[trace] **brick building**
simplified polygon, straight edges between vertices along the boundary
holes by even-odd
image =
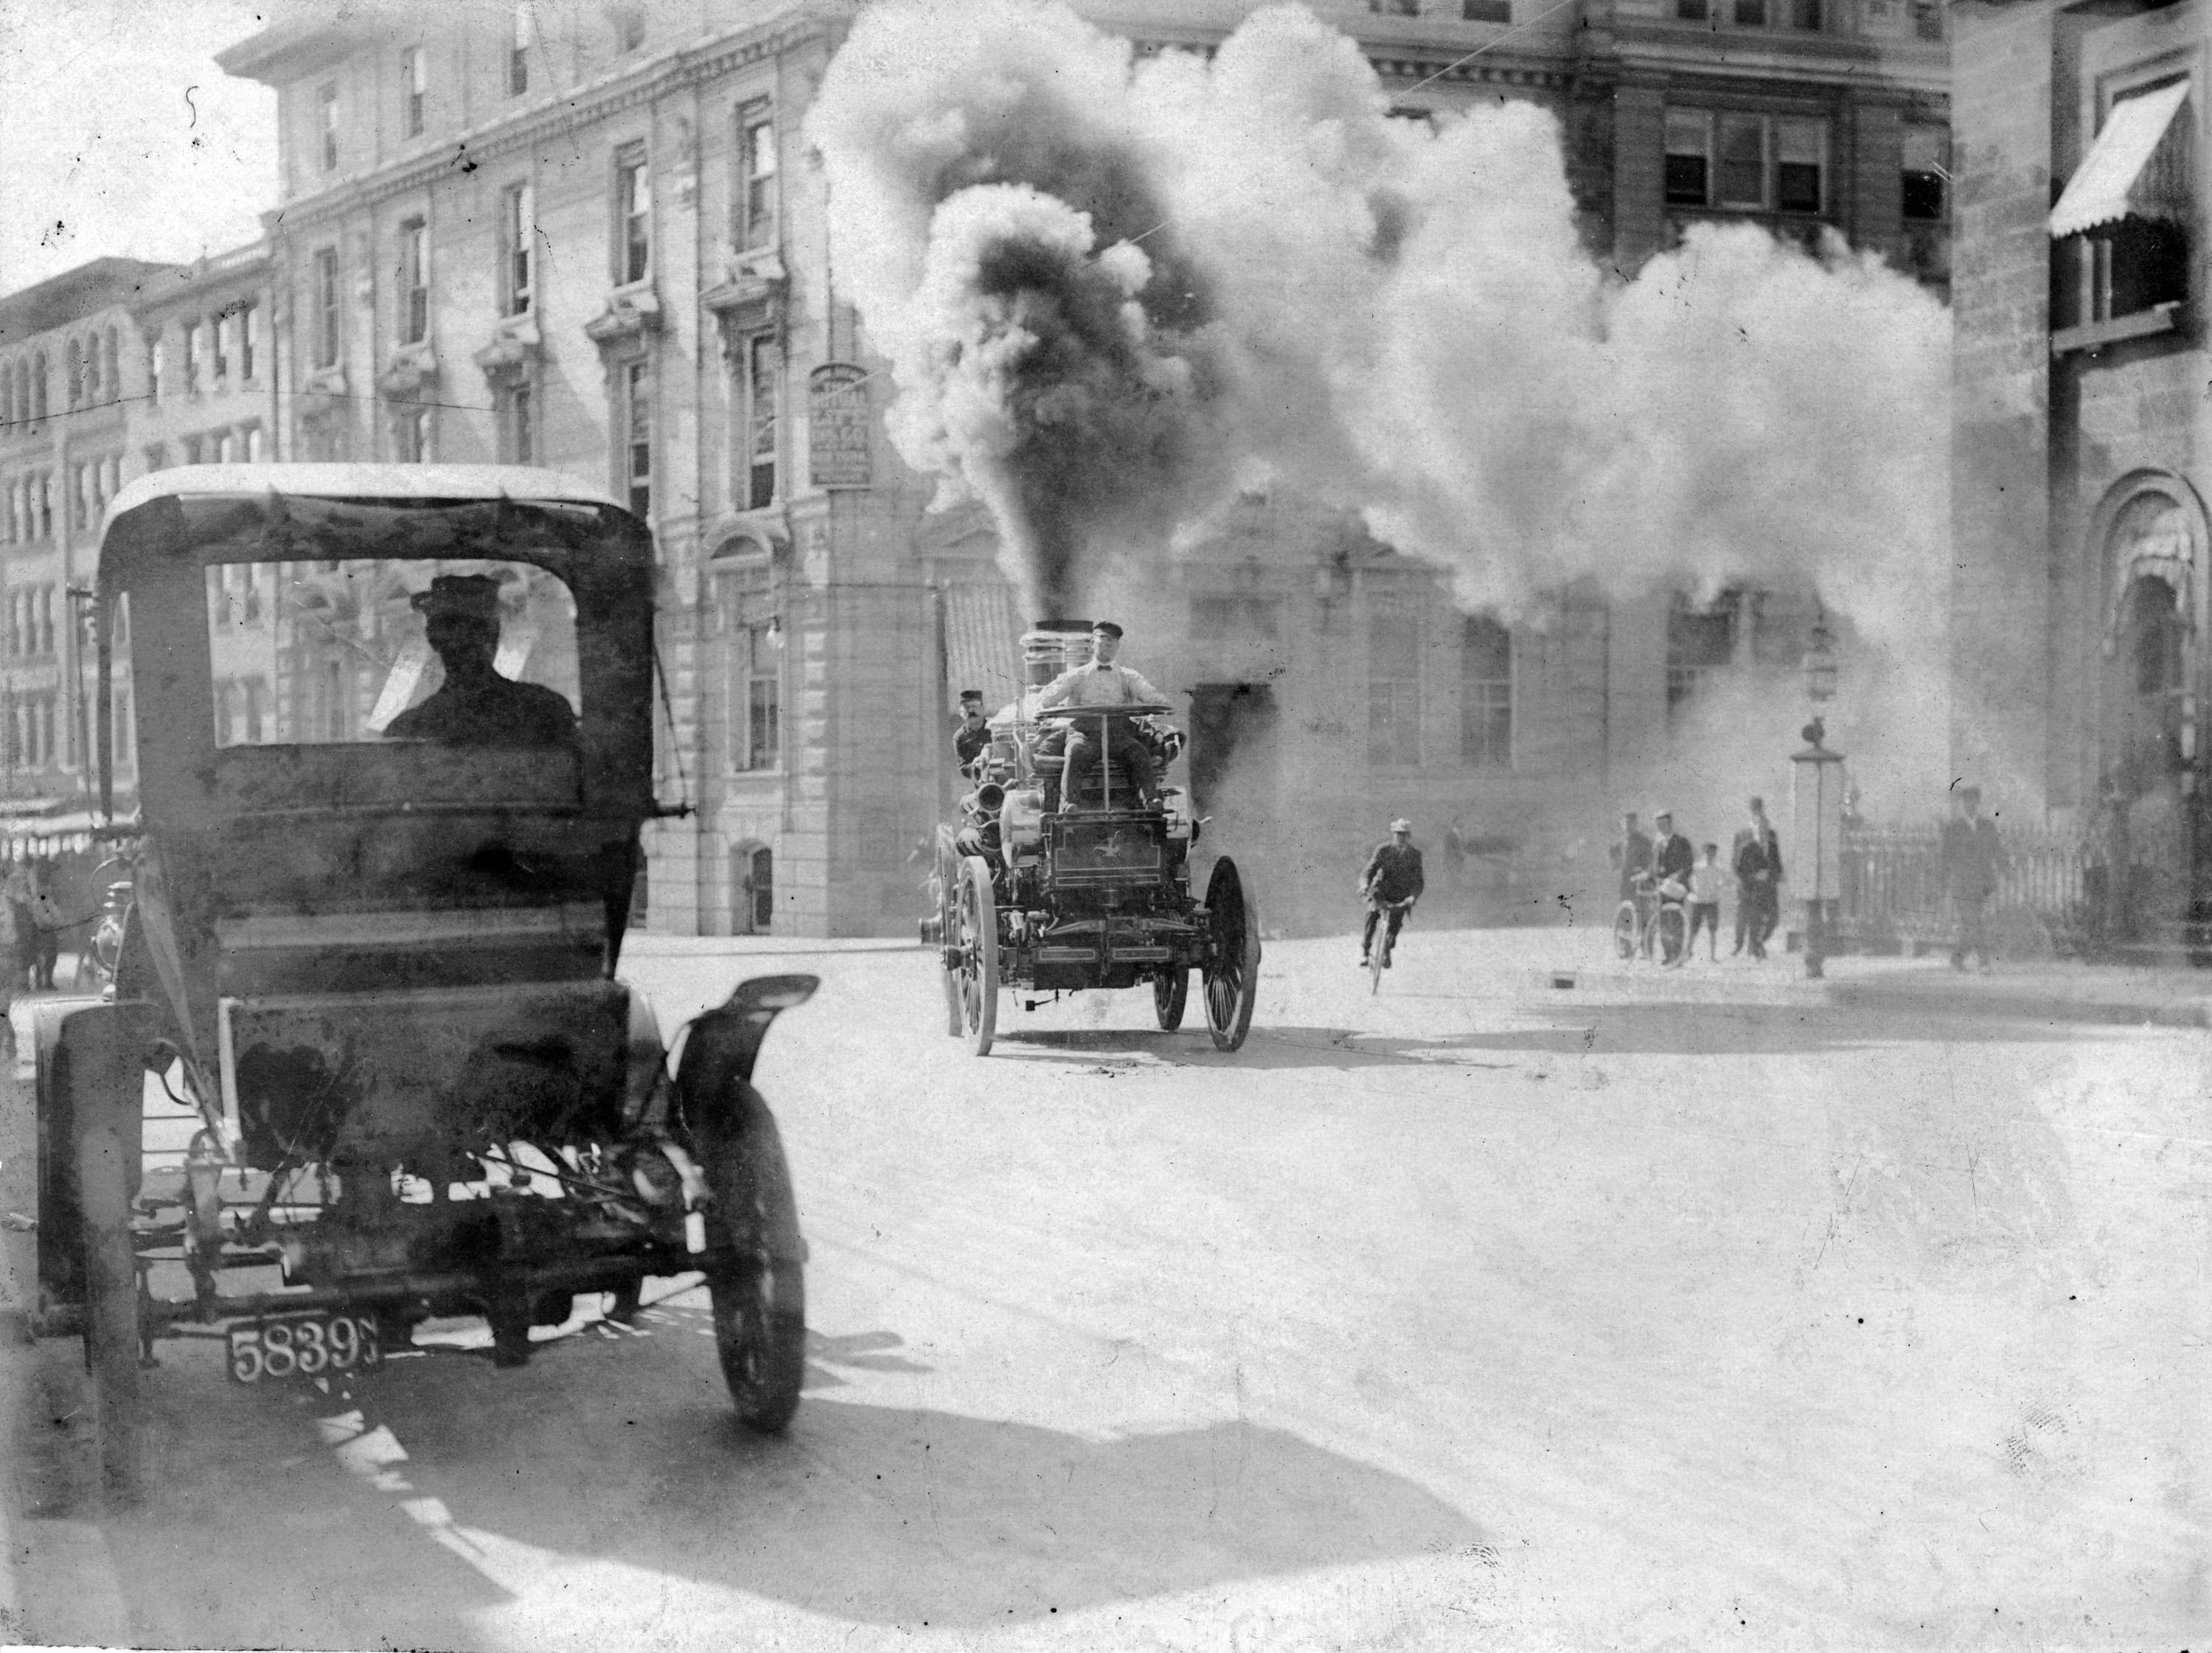
[[[2208,15],[2201,0],[2161,5],[1968,3],[1953,7],[1959,200],[1954,264],[1954,767],[1985,779],[2014,817],[2086,825],[2107,787],[2128,821],[2140,895],[2135,918],[2147,940],[2169,939],[2208,896],[2203,806],[2208,530],[2205,499],[2212,490],[2212,421],[2204,410],[2209,368],[2200,317],[2208,275],[2203,146]]]
[[[653,834],[648,924],[672,932],[904,933],[918,903],[910,856],[950,801],[943,713],[957,686],[1010,675],[1018,617],[981,514],[925,515],[933,485],[907,471],[883,439],[878,368],[830,267],[821,181],[799,126],[854,8],[822,0],[707,0],[682,16],[652,7],[519,8],[492,27],[482,13],[354,10],[276,24],[225,52],[224,67],[278,90],[281,205],[268,240],[270,447],[283,458],[532,461],[603,481],[651,519],[664,550],[662,791],[698,808]],[[1141,664],[1193,695],[1194,779],[1253,836],[1296,816],[1316,854],[1350,855],[1386,806],[1543,841],[1604,817],[1607,774],[1666,742],[1669,714],[1717,674],[1791,671],[1809,610],[1801,593],[1733,593],[1711,608],[1559,593],[1550,624],[1517,635],[1453,611],[1431,570],[1372,543],[1351,523],[1281,497],[1239,504],[1210,540],[1146,583]],[[1748,218],[1798,235],[1827,224],[1937,283],[1946,277],[1942,13],[1892,0],[1595,0],[1547,13],[1533,0],[1341,0],[1316,8],[1359,40],[1407,115],[1503,96],[1540,101],[1560,114],[1586,240],[1626,270],[1697,218]],[[1251,9],[1251,0],[1096,0],[1081,9],[1146,46],[1206,46]]]

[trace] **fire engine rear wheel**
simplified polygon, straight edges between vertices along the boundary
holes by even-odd
[[[1172,1031],[1178,1030],[1184,1018],[1188,992],[1189,970],[1182,966],[1170,966],[1154,977],[1153,987],[1156,1012],[1158,1025],[1163,1030]]]
[[[702,1167],[713,1199],[707,1217],[707,1273],[719,1359],[740,1420],[755,1431],[777,1434],[788,1425],[799,1405],[805,1370],[804,1249],[789,1172],[776,1126],[764,1102],[749,1084],[739,1082],[725,1123],[702,1141]]]
[[[1211,932],[1211,957],[1201,975],[1208,1028],[1217,1049],[1236,1051],[1246,1039],[1252,1018],[1261,956],[1258,915],[1232,860],[1224,856],[1216,862],[1208,883],[1206,903]]]
[[[987,861],[973,855],[962,860],[959,899],[962,959],[959,975],[964,1030],[975,1055],[988,1055],[993,1043],[999,994],[998,926],[992,879]]]
[[[953,1037],[961,1037],[966,1030],[960,971],[950,962],[961,934],[959,904],[960,881],[957,863],[940,861],[940,872],[932,881],[938,897],[937,937],[947,1013],[947,1032]]]

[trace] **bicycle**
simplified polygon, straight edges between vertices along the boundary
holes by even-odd
[[[1621,960],[1653,959],[1668,967],[1679,966],[1686,956],[1686,889],[1674,878],[1655,886],[1648,878],[1640,878],[1634,896],[1623,899],[1617,909],[1613,927],[1616,955]]]
[[[1370,994],[1378,994],[1382,971],[1389,968],[1395,935],[1410,915],[1415,902],[1411,897],[1395,902],[1377,900],[1370,896],[1370,905],[1381,917],[1380,934],[1370,942],[1367,961],[1370,976]]]

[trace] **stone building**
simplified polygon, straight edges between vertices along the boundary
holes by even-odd
[[[130,427],[148,391],[149,359],[137,318],[179,278],[172,266],[106,257],[0,300],[0,593],[7,619],[0,635],[0,829],[11,837],[46,833],[88,808],[92,782],[86,758],[97,742],[88,723],[89,674],[77,594],[89,590],[106,505],[142,465]]]
[[[2138,900],[2130,919],[2146,940],[2171,940],[2208,896],[2203,709],[2208,703],[2208,495],[2212,495],[2212,419],[2206,415],[2207,356],[2200,317],[2209,275],[2204,147],[2208,15],[2201,0],[2165,4],[1966,3],[1953,6],[1959,200],[1954,260],[1954,768],[1983,781],[2013,818],[2087,827],[2108,793],[2105,820],[2124,818]]]
[[[664,551],[662,790],[696,810],[653,831],[647,923],[672,933],[904,933],[919,906],[914,854],[951,799],[945,714],[957,687],[1012,675],[1018,616],[981,514],[925,515],[932,484],[906,471],[884,440],[879,368],[830,268],[822,183],[799,125],[854,9],[829,0],[706,0],[692,8],[519,6],[489,26],[483,12],[356,9],[276,23],[225,52],[224,67],[278,91],[281,180],[268,243],[274,449],[285,459],[529,460],[599,480],[652,520]],[[1210,541],[1152,580],[1141,663],[1192,694],[1194,781],[1255,836],[1293,815],[1309,823],[1314,854],[1351,855],[1382,807],[1414,811],[1432,838],[1448,817],[1546,837],[1604,818],[1612,766],[1665,742],[1668,715],[1715,673],[1795,665],[1803,605],[1788,594],[1732,593],[1717,608],[1559,594],[1551,625],[1518,635],[1452,610],[1431,571],[1371,543],[1350,523],[1280,498],[1237,505]],[[1340,0],[1315,8],[1360,40],[1408,116],[1498,96],[1539,100],[1559,112],[1588,242],[1628,270],[1693,219],[1742,216],[1797,234],[1828,224],[1936,283],[1946,277],[1942,13],[1893,0],[1592,0],[1548,12],[1535,0]],[[1206,47],[1252,9],[1252,0],[1093,0],[1080,9],[1146,47]]]

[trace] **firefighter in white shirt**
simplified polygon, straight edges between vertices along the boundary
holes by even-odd
[[[1101,620],[1092,627],[1093,660],[1060,675],[1039,692],[1039,709],[1064,705],[1084,707],[1167,703],[1167,696],[1137,672],[1114,664],[1123,629],[1113,622]],[[1114,751],[1125,765],[1139,805],[1152,803],[1158,763],[1153,736],[1133,718],[1116,717],[1106,731]],[[1073,808],[1081,781],[1099,758],[1099,720],[1072,720],[1067,741],[1062,809]]]

